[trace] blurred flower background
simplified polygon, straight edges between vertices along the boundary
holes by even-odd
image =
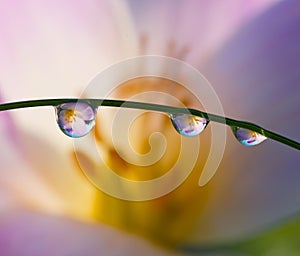
[[[299,152],[270,140],[256,147],[248,148],[239,144],[228,131],[225,154],[217,173],[208,185],[201,187],[197,185],[203,160],[201,155],[192,174],[176,191],[160,199],[144,202],[132,202],[119,200],[102,193],[85,178],[77,164],[72,141],[59,131],[52,108],[35,108],[0,113],[1,146],[0,179],[0,255],[166,255],[173,253],[208,255],[298,255],[300,251],[299,242],[299,222],[296,217],[300,209],[300,187]],[[297,0],[207,1],[137,1],[60,1],[7,0],[0,2],[0,93],[2,102],[41,98],[72,97],[79,96],[93,77],[108,66],[126,58],[147,54],[156,54],[178,58],[196,67],[211,83],[222,103],[226,116],[250,121],[299,141],[300,77],[300,4]],[[97,125],[98,143],[107,154],[107,158],[119,174],[140,180],[140,169],[124,163],[111,147],[110,140]],[[160,126],[169,142],[178,140],[178,135],[162,122],[162,117],[155,117],[145,132],[139,122],[133,130],[137,136],[132,140],[143,151],[147,151],[146,138]],[[157,89],[157,83],[142,81],[137,90],[132,83],[128,88],[117,92],[116,96],[127,98],[139,92]],[[88,152],[77,152],[91,166],[98,166]],[[175,148],[162,164],[167,167],[178,152]],[[174,87],[162,84],[159,91],[174,94]],[[193,97],[189,95],[180,99],[194,105]],[[158,168],[149,166],[147,171],[160,175]],[[208,145],[204,137],[203,145]]]

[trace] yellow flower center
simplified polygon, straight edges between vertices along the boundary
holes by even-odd
[[[65,110],[64,114],[64,118],[67,123],[70,123],[75,121],[76,117],[76,110],[72,109],[69,109]]]
[[[95,217],[103,222],[143,236],[153,241],[166,246],[175,246],[187,239],[192,233],[208,195],[207,190],[198,186],[198,180],[209,151],[209,132],[201,138],[201,151],[192,171],[183,184],[167,195],[152,200],[137,202],[118,199],[99,191],[95,203]],[[182,150],[182,139],[189,140],[200,140],[199,136],[192,138],[183,138],[176,132],[167,115],[155,112],[147,112],[140,115],[131,122],[129,128],[118,124],[116,130],[125,129],[128,133],[125,141],[129,140],[130,144],[116,144],[116,138],[111,133],[114,122],[109,122],[114,112],[120,109],[101,108],[98,112],[97,122],[95,128],[97,144],[104,154],[106,165],[117,174],[125,178],[138,181],[155,179],[167,173],[177,162]],[[198,99],[184,87],[176,82],[161,78],[146,77],[131,80],[121,85],[108,97],[129,100],[143,101],[153,103],[191,107],[201,109]],[[85,151],[77,152],[76,156],[86,171],[101,174],[102,165]],[[146,159],[152,164],[136,164],[126,161],[126,157],[132,159],[145,157],[148,153],[150,157]],[[157,153],[162,147],[162,137],[150,137],[158,133],[163,135],[167,145],[163,154],[156,162]],[[190,160],[187,156],[177,168],[184,170]],[[135,110],[123,109],[124,113],[115,119],[120,119]],[[192,148],[184,149],[189,151],[186,155],[192,154],[196,149]],[[145,98],[149,92],[155,92],[154,97]],[[191,117],[191,124],[200,120]],[[68,117],[73,118],[71,111]],[[128,191],[134,193],[139,191]]]

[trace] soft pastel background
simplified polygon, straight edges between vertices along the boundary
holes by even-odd
[[[186,184],[172,194],[158,201],[139,204],[110,198],[99,191],[88,182],[79,170],[75,160],[72,141],[57,129],[53,108],[37,108],[0,113],[1,148],[0,163],[0,255],[165,255],[177,253],[203,255],[299,255],[299,222],[297,216],[300,209],[300,182],[299,151],[269,140],[256,148],[244,148],[228,132],[226,151],[216,176],[205,188],[196,187],[198,174],[191,177]],[[299,141],[300,75],[300,2],[296,0],[260,0],[244,1],[240,0],[210,1],[185,0],[179,1],[116,1],[66,1],[2,0],[0,4],[0,93],[2,102],[40,98],[63,97],[75,97],[81,94],[90,80],[105,67],[125,58],[146,54],[156,54],[170,56],[181,59],[194,66],[206,76],[218,94],[227,116],[251,121]],[[110,160],[117,156],[111,154]]]

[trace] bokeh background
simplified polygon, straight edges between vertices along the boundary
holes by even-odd
[[[197,185],[206,144],[209,148],[209,139],[203,138],[204,150],[193,173],[183,185],[166,197],[146,202],[131,202],[119,200],[106,195],[93,186],[85,177],[78,166],[72,140],[60,132],[57,126],[53,108],[42,107],[0,113],[1,146],[0,163],[0,255],[170,255],[185,254],[208,255],[296,255],[300,254],[299,239],[300,182],[299,151],[272,141],[250,148],[239,144],[228,129],[226,149],[222,162],[214,178],[204,188]],[[104,1],[66,1],[2,0],[0,6],[0,94],[2,102],[42,98],[79,97],[93,77],[108,66],[126,58],[147,54],[155,54],[177,58],[197,68],[211,83],[222,103],[226,116],[254,122],[299,142],[300,72],[300,2],[295,0],[282,0],[168,1]],[[139,123],[133,128],[136,135],[133,140],[142,152],[148,149],[147,139],[151,132],[161,129],[168,140],[175,143],[179,136],[165,124],[163,117],[149,116],[153,120],[146,129]],[[111,147],[109,138],[103,136],[99,122],[96,128],[97,142],[119,174],[140,180],[140,169],[124,163]],[[143,81],[137,86],[131,83],[129,87],[115,92],[114,97],[127,98],[140,91],[159,90],[174,94],[174,86]],[[90,167],[101,169],[87,151],[78,153]],[[168,166],[179,150],[175,148],[161,165]],[[184,94],[182,101],[194,105],[193,96]],[[161,170],[157,166],[146,170],[159,175]]]

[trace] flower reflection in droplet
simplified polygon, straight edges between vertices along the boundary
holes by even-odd
[[[246,146],[254,146],[259,144],[266,140],[268,138],[261,134],[250,130],[238,127],[231,127],[234,134],[238,141],[242,144]]]
[[[195,136],[201,133],[206,127],[209,122],[209,121],[204,118],[189,114],[170,114],[170,118],[174,127],[178,133],[184,136],[189,136],[187,137]]]
[[[95,124],[95,117],[96,109],[89,105],[90,104],[79,102],[81,103],[66,103],[56,106],[56,112],[57,122],[62,132],[68,136],[75,138],[79,138],[84,136],[91,131]]]

